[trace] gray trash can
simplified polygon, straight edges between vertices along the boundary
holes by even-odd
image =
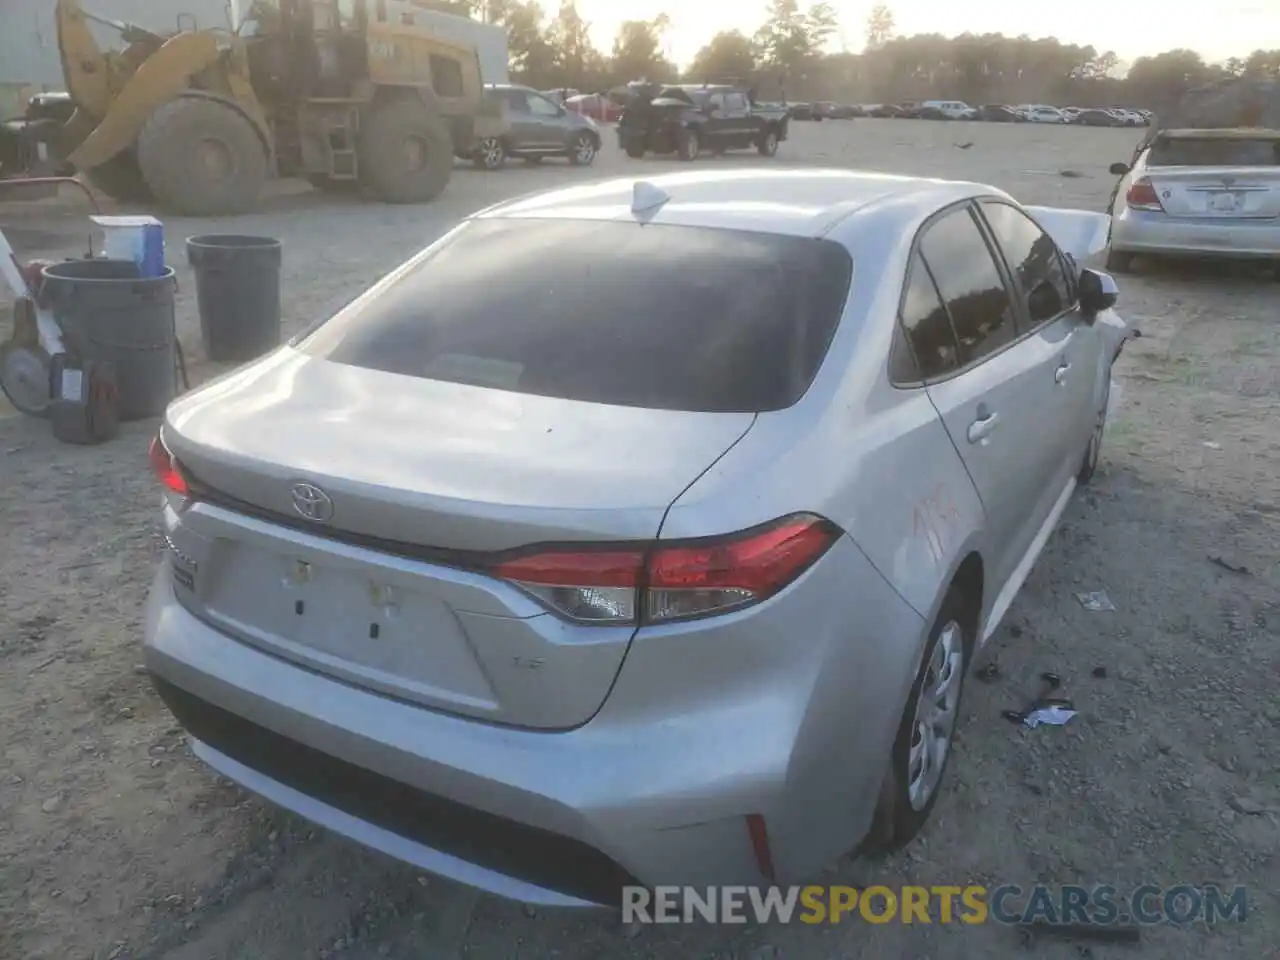
[[[188,261],[195,273],[198,305],[203,344],[208,358],[217,362],[243,362],[255,359],[278,346],[281,339],[280,291],[281,243],[273,238],[241,235],[207,235],[188,238],[186,242]]]
[[[114,363],[119,394],[119,419],[134,420],[161,415],[177,391],[176,341],[174,308],[175,274],[170,267],[160,277],[142,278],[137,264],[126,260],[87,259],[51,265],[43,269],[39,300],[50,309],[62,332],[66,348],[81,359]]]

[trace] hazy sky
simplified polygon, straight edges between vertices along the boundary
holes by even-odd
[[[1175,0],[1018,0],[978,0],[968,3],[951,0],[890,0],[899,33],[938,32],[949,36],[965,32],[1000,32],[1010,35],[1055,36],[1064,41],[1114,49],[1123,61],[1181,46],[1197,49],[1210,61],[1245,55],[1256,48],[1280,48],[1280,0],[1224,0],[1201,7]],[[737,28],[750,35],[762,20],[765,3],[739,0],[578,0],[578,10],[593,26],[593,38],[602,49],[609,50],[618,25],[625,19],[647,19],[666,11],[674,25],[667,39],[669,56],[686,65],[701,46],[717,31]],[[861,0],[834,0],[844,31],[844,42],[851,51],[860,50],[864,42],[865,20],[874,3]],[[550,0],[544,6],[553,10],[558,4]]]

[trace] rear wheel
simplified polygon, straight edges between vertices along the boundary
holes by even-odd
[[[644,146],[636,143],[629,143],[625,148],[625,152],[629,158],[636,159],[642,159],[646,153]]]
[[[779,139],[776,130],[766,130],[757,144],[758,153],[763,156],[770,157],[775,156],[778,149]]]
[[[507,155],[505,146],[500,138],[494,137],[480,139],[472,156],[473,163],[477,168],[489,171],[494,171],[499,169],[504,165]]]
[[[252,123],[233,106],[205,97],[182,96],[163,105],[146,121],[138,140],[137,156],[143,179],[158,202],[166,208],[183,215],[198,216],[237,214],[252,210],[270,173],[267,151]]]
[[[86,177],[91,185],[113,200],[126,203],[145,203],[154,199],[145,182],[138,164],[136,152],[132,149],[127,149],[86,173]]]
[[[426,102],[415,98],[406,97],[375,104],[363,122],[357,151],[362,182],[380,199],[389,203],[418,203],[432,201],[444,191],[452,175],[454,149],[448,125]]]
[[[1126,252],[1113,250],[1108,252],[1106,260],[1106,266],[1108,271],[1116,273],[1128,273],[1132,271],[1133,255]]]
[[[973,617],[962,593],[953,587],[936,619],[913,687],[903,712],[892,752],[891,768],[871,832],[863,849],[870,854],[885,854],[906,846],[922,830],[937,800],[955,736],[969,654],[972,649]]]

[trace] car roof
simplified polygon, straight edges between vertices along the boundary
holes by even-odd
[[[477,217],[607,220],[634,220],[650,223],[821,237],[847,218],[893,197],[904,223],[921,219],[940,207],[971,196],[999,191],[973,183],[910,177],[854,170],[813,168],[785,170],[759,169],[702,171],[665,174],[643,179],[627,177],[552,190],[501,203],[478,213]],[[641,182],[667,196],[661,205],[637,213],[631,208],[637,184]]]
[[[1237,128],[1179,128],[1160,130],[1158,136],[1165,139],[1217,139],[1280,140],[1280,130],[1268,128],[1254,128],[1241,127]]]

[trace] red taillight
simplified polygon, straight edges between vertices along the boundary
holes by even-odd
[[[1144,178],[1136,181],[1132,184],[1126,194],[1125,201],[1128,207],[1133,209],[1158,211],[1163,209],[1155,188],[1150,181]]]
[[[151,441],[148,452],[149,461],[154,474],[164,487],[171,492],[184,496],[189,495],[189,487],[175,459],[163,442],[158,433]]]
[[[499,563],[490,572],[517,584],[556,611],[577,621],[606,623],[667,622],[719,613],[756,603],[784,589],[821,557],[840,535],[838,527],[823,518],[802,513],[733,536],[649,547],[611,546],[593,550],[547,550]]]

